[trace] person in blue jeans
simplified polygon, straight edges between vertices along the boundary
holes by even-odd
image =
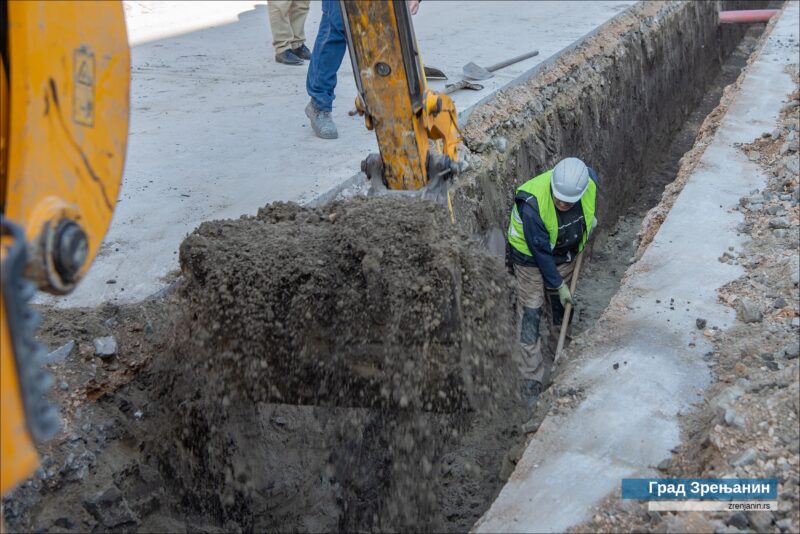
[[[322,16],[318,33],[315,41],[307,74],[306,88],[311,100],[304,110],[317,137],[325,139],[334,139],[338,137],[338,131],[331,117],[332,106],[335,98],[335,89],[337,82],[337,73],[346,52],[346,38],[340,4],[338,0],[322,0]],[[412,15],[418,11],[420,0],[408,0],[408,7]]]

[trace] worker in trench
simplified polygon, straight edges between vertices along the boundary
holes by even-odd
[[[552,339],[558,337],[557,328],[561,326],[566,302],[573,303],[569,288],[577,255],[582,253],[597,222],[595,215],[596,210],[597,174],[580,159],[571,157],[562,160],[554,168],[535,177],[521,185],[516,191],[507,234],[507,256],[517,281],[517,301],[519,332],[519,346],[514,356],[522,376],[521,395],[532,406],[541,392],[548,385],[553,361]],[[550,344],[544,348],[540,328],[545,300],[549,303]]]

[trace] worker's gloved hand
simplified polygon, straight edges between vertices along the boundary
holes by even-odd
[[[567,302],[574,306],[574,302],[572,296],[568,287],[566,283],[562,283],[558,290],[559,299],[562,306],[566,306]]]

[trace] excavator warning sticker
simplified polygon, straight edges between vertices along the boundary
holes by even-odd
[[[73,104],[73,121],[79,124],[87,126],[93,126],[94,122],[95,108],[95,61],[94,54],[82,47],[74,51]]]

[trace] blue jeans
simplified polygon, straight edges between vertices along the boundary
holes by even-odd
[[[323,0],[322,9],[322,16],[318,33],[315,41],[307,74],[307,92],[317,107],[323,111],[332,111],[332,107],[335,96],[334,92],[337,82],[337,72],[342,62],[346,49],[346,40],[341,8],[338,0]]]

